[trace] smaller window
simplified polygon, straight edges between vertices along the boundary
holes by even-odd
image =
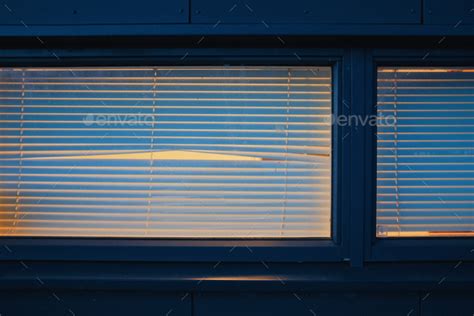
[[[474,236],[474,68],[426,68],[382,67],[378,70],[378,102],[377,111],[380,118],[377,133],[377,237],[417,237]]]

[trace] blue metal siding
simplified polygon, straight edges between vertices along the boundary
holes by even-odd
[[[317,0],[293,0],[290,6],[287,0],[254,0],[243,3],[227,0],[218,1],[208,0],[193,0],[192,4],[191,21],[195,23],[242,23],[311,23],[318,24],[331,23],[354,23],[371,24],[375,23],[390,24],[421,23],[421,0],[401,0],[394,2],[371,0],[354,1],[350,0],[335,0],[331,1]]]
[[[188,0],[161,1],[139,0],[131,2],[126,0],[104,1],[100,2],[93,0],[70,1],[52,0],[37,1],[25,0],[10,1],[3,2],[0,11],[0,25],[19,25],[23,27],[23,22],[27,25],[86,25],[93,24],[97,25],[116,24],[149,24],[172,23],[188,23]]]
[[[197,294],[195,297],[194,316],[218,316],[222,315],[233,316],[244,315],[251,316],[270,315],[274,316],[297,315],[329,315],[333,316],[354,315],[376,315],[393,316],[406,315],[411,311],[411,316],[419,316],[418,297],[416,293],[392,293],[388,295],[373,292],[361,293],[350,292],[342,293],[304,293],[289,290],[283,293],[232,293],[228,294],[212,293]]]
[[[434,24],[449,25],[456,28],[463,24],[474,24],[474,0],[454,0],[450,1],[436,0],[424,0],[424,20],[425,24]]]
[[[434,292],[427,296],[425,294],[421,299],[421,310],[423,311],[422,315],[439,316],[471,316],[474,312],[474,293],[460,292]]]
[[[218,1],[206,0],[186,0],[164,1],[138,0],[132,3],[122,0],[113,1],[109,0],[99,2],[91,0],[69,2],[57,0],[34,1],[30,0],[10,0],[3,3],[0,9],[0,36],[170,36],[243,35],[247,36],[272,35],[350,36],[354,35],[375,36],[444,36],[448,35],[465,36],[474,34],[474,0],[468,0],[412,0],[388,1],[365,0],[356,1],[348,0],[326,1],[297,0],[289,2],[282,1],[256,0],[246,2],[227,0]]]
[[[187,316],[191,315],[192,301],[192,297],[183,293],[179,293],[132,291],[68,291],[53,289],[39,289],[41,290],[27,292],[19,291],[0,292],[0,313],[3,315],[11,315],[16,316],[37,314],[36,315],[54,316],[73,315],[79,316],[84,315],[91,316],[114,315],[120,316],[139,315],[166,315],[171,311],[173,316]]]
[[[161,291],[123,291],[119,290],[107,291],[78,291],[43,289],[32,291],[18,291],[0,292],[0,314],[9,316],[38,315],[59,316],[70,315],[83,316],[116,315],[120,316],[130,315],[221,316],[219,315],[278,316],[290,315],[299,316],[313,315],[324,316],[343,316],[347,315],[364,316],[370,315],[405,316],[471,316],[474,309],[474,295],[456,292],[434,291],[420,293],[414,292],[397,292],[377,293],[372,291],[356,292],[309,292],[290,291],[277,293],[267,292],[243,292],[221,293],[212,292],[200,293],[191,292],[181,293],[169,293]]]

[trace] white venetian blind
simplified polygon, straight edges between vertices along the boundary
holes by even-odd
[[[384,123],[378,126],[377,145],[377,237],[456,236],[474,236],[474,68],[422,68],[384,67],[378,69],[378,113]]]
[[[106,68],[0,68],[1,145],[0,156],[0,235],[27,236],[189,238],[243,238],[330,237],[331,201],[331,69],[327,67],[172,67],[168,68],[138,67]]]

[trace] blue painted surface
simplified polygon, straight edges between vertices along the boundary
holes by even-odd
[[[454,291],[454,292],[445,293],[441,292],[435,292],[428,296],[424,295],[421,302],[422,315],[445,316],[472,316],[474,309],[474,294],[470,293],[462,292],[458,292]]]
[[[346,0],[326,1],[296,0],[289,5],[284,1],[255,0],[248,2],[236,1],[187,0],[165,1],[138,0],[131,4],[125,0],[96,2],[91,0],[76,2],[69,2],[57,0],[38,1],[26,0],[9,0],[0,6],[0,36],[20,36],[24,37],[47,36],[158,36],[162,35],[177,36],[193,35],[197,36],[216,35],[336,35],[439,36],[451,35],[460,36],[472,36],[474,32],[474,4],[472,0],[454,0],[449,2],[441,0],[405,0],[394,2],[387,2],[371,0],[355,1]]]
[[[351,0],[335,0],[331,1],[317,0],[310,1],[306,0],[294,0],[289,6],[287,1],[281,0],[255,0],[243,2],[230,0],[215,1],[209,0],[192,0],[192,6],[191,19],[192,23],[230,23],[254,23],[263,24],[268,23],[272,24],[281,23],[312,23],[317,24],[332,23],[356,23],[371,24],[375,23],[392,24],[420,23],[421,19],[421,0],[402,0],[395,2],[385,2],[374,0],[355,1]]]
[[[434,24],[449,25],[454,28],[456,28],[460,25],[470,25],[474,24],[474,1],[470,0],[455,0],[447,2],[448,1],[432,0],[424,0],[424,24]]]
[[[44,25],[37,26],[33,25],[26,28],[21,25],[6,25],[0,27],[0,36],[13,37],[52,36],[73,36],[77,37],[100,36],[205,36],[239,36],[243,35],[268,36],[379,36],[440,36],[474,36],[474,24],[461,24],[455,28],[451,25],[401,24],[295,24],[267,24],[269,28],[263,24],[219,24],[215,26],[217,22],[210,24],[152,24],[148,25],[136,24],[130,24],[125,28],[119,25],[56,25],[52,26]]]
[[[29,315],[33,313],[40,315],[74,315],[78,316],[83,315],[91,316],[108,315],[117,315],[121,316],[132,315],[165,315],[172,310],[172,314],[176,316],[186,316],[191,315],[192,304],[192,300],[191,296],[184,293],[173,293],[134,291],[69,291],[41,289],[37,291],[26,292],[0,292],[0,312],[3,315]]]
[[[339,293],[322,293],[312,294],[289,291],[285,293],[236,293],[226,294],[212,293],[198,294],[195,299],[194,310],[195,315],[207,315],[211,316],[226,315],[247,315],[251,316],[264,315],[274,315],[278,316],[291,315],[329,315],[333,316],[344,315],[373,315],[380,314],[393,316],[398,315],[405,315],[411,311],[411,315],[419,315],[418,300],[416,293],[395,293],[389,296],[373,293]]]
[[[0,10],[0,25],[19,25],[23,27],[23,24],[30,25],[83,25],[94,24],[98,25],[113,24],[148,24],[171,23],[186,23],[188,20],[188,1],[184,0],[162,1],[137,0],[132,2],[124,0],[119,0],[107,2],[99,2],[92,0],[72,1],[50,0],[41,1],[19,0],[12,1],[11,0],[3,2]]]

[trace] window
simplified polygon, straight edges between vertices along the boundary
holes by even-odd
[[[1,139],[0,159],[1,185],[0,235],[11,236],[120,237],[181,238],[274,238],[331,237],[331,69],[327,67],[174,67],[163,68],[131,67],[114,68],[93,67],[87,68],[6,68],[0,69]]]
[[[378,126],[377,139],[377,237],[409,237],[474,236],[474,68],[448,67],[432,68],[380,67],[378,71],[378,101],[377,112],[384,123]],[[392,120],[393,124],[386,124]]]

